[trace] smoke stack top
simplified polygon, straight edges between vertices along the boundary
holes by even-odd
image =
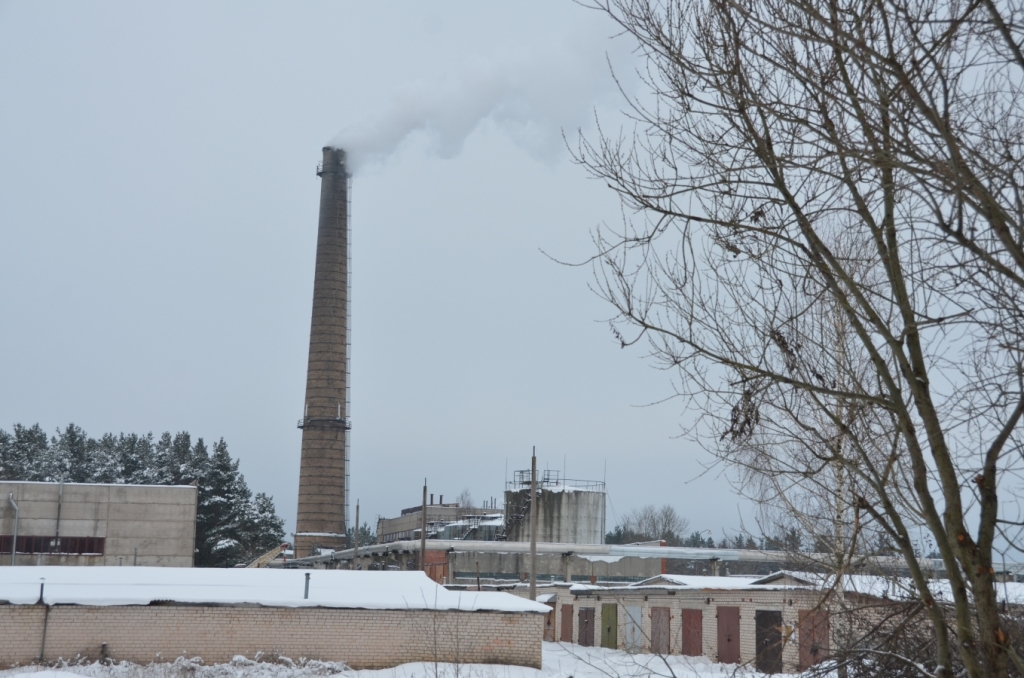
[[[345,150],[341,148],[329,146],[325,146],[322,150],[323,154],[323,160],[318,170],[318,174],[337,174],[343,176],[348,176],[347,167],[347,154]]]
[[[339,549],[347,546],[346,527],[348,476],[348,402],[349,286],[348,209],[350,176],[347,170],[345,150],[324,146],[322,163],[316,168],[321,180],[321,192],[304,417],[298,424],[303,431],[295,549],[298,556],[310,555],[317,548]]]

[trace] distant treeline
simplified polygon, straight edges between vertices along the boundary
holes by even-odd
[[[187,431],[172,436],[168,431],[155,440],[152,434],[105,434],[99,438],[91,438],[78,426],[71,424],[51,437],[37,424],[28,428],[17,423],[10,434],[0,428],[0,480],[57,482],[177,485],[197,484],[198,502],[195,565],[199,567],[228,567],[248,561],[280,544],[284,537],[283,520],[277,516],[272,498],[263,493],[252,494],[239,470],[239,462],[230,456],[226,442],[222,438],[209,450],[201,437],[193,444]]]

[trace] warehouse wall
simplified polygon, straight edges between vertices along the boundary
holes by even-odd
[[[60,483],[0,482],[0,535],[13,536],[15,511],[7,499],[11,493],[19,507],[18,536],[59,537],[100,537],[104,539],[103,555],[18,554],[15,561],[19,565],[105,565],[192,566],[194,552],[197,488],[190,486],[160,486],[65,483],[62,495]],[[0,553],[0,565],[11,565],[9,546],[5,553]]]
[[[37,661],[42,648],[44,662],[79,657],[100,660],[105,649],[107,657],[144,664],[155,661],[171,661],[180,656],[201,657],[206,664],[229,662],[236,654],[254,658],[258,653],[345,663],[355,669],[379,669],[417,661],[508,664],[540,668],[544,615],[531,613],[471,612],[437,612],[418,610],[362,610],[319,608],[273,608],[230,606],[84,606],[0,605],[0,668]]]

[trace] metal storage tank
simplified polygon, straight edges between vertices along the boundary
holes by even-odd
[[[537,487],[538,525],[537,542],[591,544],[603,544],[605,533],[605,482],[597,481],[562,479],[558,471],[548,470],[538,474]],[[508,541],[530,541],[529,523],[530,471],[515,471],[513,480],[507,483],[505,493],[505,512],[504,539]]]

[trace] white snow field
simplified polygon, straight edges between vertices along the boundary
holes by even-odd
[[[543,646],[543,666],[542,670],[506,665],[410,663],[388,669],[352,671],[342,664],[279,658],[275,661],[254,661],[240,656],[228,664],[203,665],[200,659],[180,659],[173,663],[142,665],[123,663],[110,666],[98,663],[69,665],[52,668],[30,666],[0,671],[0,678],[14,678],[18,676],[33,678],[73,678],[77,675],[92,678],[301,678],[336,675],[340,678],[725,678],[735,676],[754,678],[764,675],[745,667],[712,663],[706,658],[673,655],[665,658],[643,654],[631,655],[622,651],[545,642]]]

